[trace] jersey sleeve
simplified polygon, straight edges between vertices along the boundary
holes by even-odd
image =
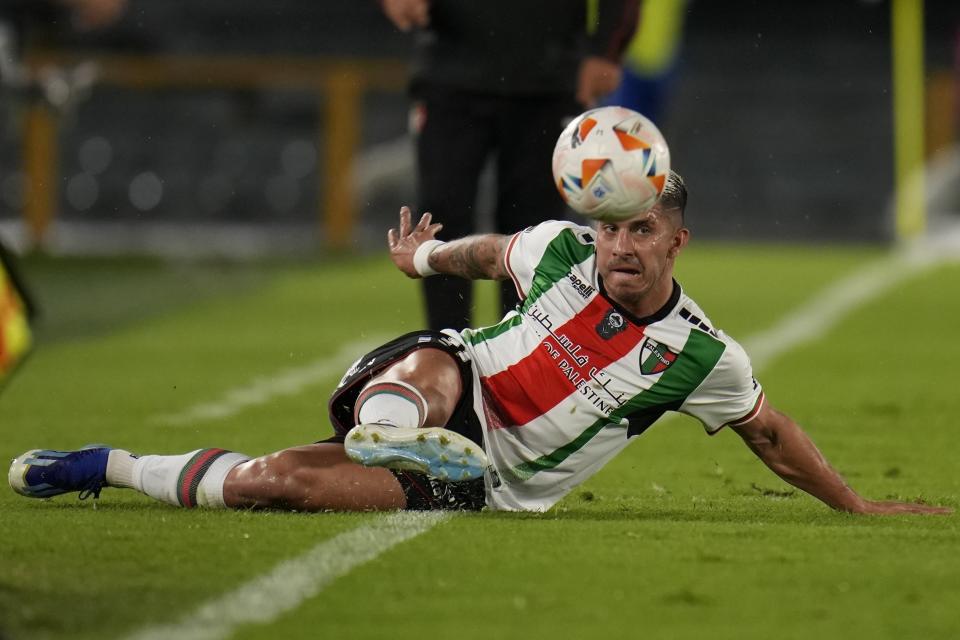
[[[703,425],[708,434],[714,434],[724,426],[744,424],[754,418],[762,407],[764,396],[762,388],[753,376],[749,357],[741,346],[731,339],[725,338],[727,346],[717,364],[700,385],[685,401],[678,411],[696,417]]]
[[[551,243],[565,231],[569,231],[584,245],[593,245],[595,235],[592,229],[571,222],[550,220],[526,229],[513,235],[510,239],[504,258],[506,268],[517,290],[519,298],[523,300],[529,292],[537,268]]]

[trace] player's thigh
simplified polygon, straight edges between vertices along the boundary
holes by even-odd
[[[386,368],[383,372],[372,378],[369,384],[388,381],[403,381],[416,387],[421,391],[426,390],[458,401],[463,389],[461,370],[453,355],[447,351],[438,348],[424,347],[410,352]]]

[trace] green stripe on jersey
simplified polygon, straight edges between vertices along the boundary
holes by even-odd
[[[520,312],[525,312],[531,305],[557,282],[561,280],[571,271],[572,267],[588,259],[595,251],[595,246],[591,244],[583,244],[577,237],[573,230],[565,228],[549,243],[540,261],[534,271],[534,277]]]
[[[550,453],[533,460],[519,464],[511,469],[512,474],[518,481],[526,481],[539,472],[556,467],[571,455],[582,448],[607,425],[619,426],[619,421],[638,411],[660,406],[673,411],[684,403],[686,399],[703,381],[716,365],[725,350],[725,344],[710,335],[692,328],[686,344],[676,360],[649,389],[643,391],[612,412],[608,418],[597,420],[573,440]]]
[[[571,270],[573,266],[582,262],[591,256],[595,250],[593,245],[584,245],[570,228],[565,228],[548,244],[540,261],[534,271],[534,278],[529,291],[518,315],[505,319],[496,325],[476,330],[466,329],[461,332],[462,337],[470,344],[475,345],[499,336],[522,323],[522,314],[556,282],[563,279]]]
[[[462,331],[461,336],[469,343],[475,345],[496,337],[504,333],[510,329],[521,324],[522,320],[522,316],[517,314],[503,320],[499,324],[475,330],[471,329],[466,329]]]

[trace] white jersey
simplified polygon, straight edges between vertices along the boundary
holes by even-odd
[[[741,424],[754,417],[762,405],[763,393],[753,377],[749,359],[738,343],[714,328],[700,308],[675,283],[672,297],[660,311],[646,318],[636,318],[604,295],[596,267],[594,229],[551,220],[511,237],[504,262],[524,302],[495,326],[456,333],[473,363],[474,408],[484,429],[486,451],[492,467],[485,480],[489,508],[511,510],[546,510],[590,476],[667,411],[678,411],[698,418],[710,434],[729,424]]]

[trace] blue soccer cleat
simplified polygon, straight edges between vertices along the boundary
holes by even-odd
[[[40,449],[28,451],[12,461],[8,476],[9,484],[14,491],[24,496],[36,498],[46,498],[70,492],[80,492],[79,499],[85,499],[90,496],[97,498],[106,483],[106,465],[111,448],[98,445],[75,451],[61,451]]]
[[[462,435],[443,428],[404,428],[378,424],[361,424],[350,430],[345,439],[345,449],[348,457],[353,461],[363,465],[415,471],[447,481],[454,482],[481,478],[488,464],[486,456],[481,447]]]

